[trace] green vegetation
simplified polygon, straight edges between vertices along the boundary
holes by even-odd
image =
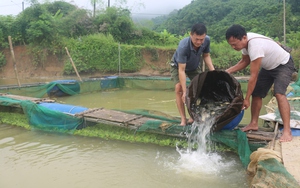
[[[6,60],[5,56],[1,51],[0,54],[0,68],[4,66],[6,64]]]
[[[103,139],[112,140],[117,140],[133,142],[144,143],[148,143],[157,144],[163,146],[177,147],[175,146],[183,147],[187,147],[187,144],[186,139],[182,139],[168,136],[142,132],[135,132],[135,130],[132,130],[120,127],[113,126],[101,124],[97,124],[97,125],[84,128],[85,129],[77,130],[73,134],[78,135],[90,137],[98,137]]]
[[[8,47],[8,36],[12,37],[14,45],[26,45],[33,58],[33,66],[43,66],[49,54],[55,54],[65,65],[65,74],[74,74],[71,64],[66,56],[65,46],[69,49],[77,68],[80,73],[101,72],[112,73],[118,71],[118,62],[122,62],[122,72],[134,72],[139,70],[144,64],[142,53],[150,49],[154,62],[158,59],[159,51],[167,49],[165,53],[174,52],[180,39],[188,35],[189,30],[194,23],[201,22],[206,23],[208,30],[208,34],[211,38],[211,53],[215,66],[219,69],[224,69],[236,63],[240,57],[240,53],[233,50],[227,43],[224,36],[226,29],[234,23],[241,24],[249,31],[263,34],[282,42],[284,33],[283,26],[283,4],[281,0],[205,0],[193,0],[190,4],[179,10],[175,10],[168,15],[155,18],[150,21],[142,21],[138,24],[133,23],[130,10],[119,7],[111,7],[93,12],[79,8],[69,3],[61,1],[48,2],[41,4],[36,0],[31,0],[31,6],[16,16],[0,16],[0,50]],[[296,0],[286,0],[286,39],[287,45],[293,48],[292,55],[295,61],[296,66],[299,67],[300,55],[300,31],[300,2]],[[5,64],[4,55],[0,54],[0,67]],[[245,70],[237,73],[241,75],[248,74],[250,70]]]
[[[28,120],[24,113],[19,113],[3,112],[1,112],[0,115],[0,122],[3,124],[7,124],[22,127],[28,130],[32,129],[31,128],[29,124],[28,125]]]
[[[129,129],[101,124],[95,124],[97,125],[87,127],[83,129],[79,130],[75,130],[73,134],[75,135],[89,137],[95,137],[104,139],[117,140],[133,142],[157,144],[163,146],[168,146],[173,147],[177,146],[182,147],[187,147],[186,139],[181,139],[173,137],[148,133],[141,133],[139,132],[135,133],[135,131]],[[0,112],[0,122],[24,128],[31,131],[32,127],[29,124],[26,115],[21,113],[14,113]]]
[[[114,126],[102,124],[98,124],[86,127],[82,129],[69,132],[63,132],[67,134],[71,134],[79,136],[99,138],[109,140],[117,140],[130,142],[135,143],[139,143],[156,144],[162,146],[172,147],[187,148],[188,147],[187,138],[178,138],[169,136],[150,133],[144,132],[136,132],[135,130]],[[0,123],[3,123],[16,126],[21,127],[27,130],[32,130],[33,128],[29,125],[27,116],[22,113],[0,112]],[[221,152],[225,152],[229,151],[236,152],[235,150],[221,143],[215,142],[217,143],[211,143],[212,145],[208,148]],[[54,130],[51,132],[55,133],[56,131]],[[61,131],[57,131],[57,132],[61,133]]]
[[[70,52],[72,54],[72,59],[76,62],[77,70],[80,72],[89,72],[89,73],[97,71],[108,72],[117,72],[119,65],[119,50],[118,43],[114,41],[112,35],[108,34],[106,35],[101,33],[92,35],[84,36],[78,39],[69,39],[67,42],[67,46],[69,46]],[[142,67],[143,63],[141,53],[141,47],[137,46],[129,45],[121,45],[120,56],[121,57],[120,61],[127,63],[122,63],[122,71],[128,72],[132,72],[137,71]],[[65,66],[65,74],[72,74],[74,70],[70,62],[68,60]]]
[[[241,24],[245,26],[248,31],[257,32],[274,38],[278,38],[281,42],[283,39],[283,2],[280,0],[253,0],[249,1],[245,0],[193,0],[190,4],[175,13],[170,14],[167,18],[161,19],[160,17],[153,19],[155,23],[153,29],[159,32],[164,31],[165,29],[174,34],[178,35],[182,35],[189,31],[189,29],[193,23],[201,22],[206,24],[209,35],[216,41],[221,43],[224,39],[226,29],[234,23]],[[287,33],[299,31],[299,23],[300,9],[294,7],[299,7],[300,3],[296,0],[286,0],[286,29]]]

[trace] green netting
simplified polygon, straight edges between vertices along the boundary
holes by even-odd
[[[291,96],[294,97],[300,97],[300,70],[298,73],[298,77],[296,81],[292,84],[291,83],[291,87],[293,88],[293,91],[291,91]]]
[[[63,112],[54,111],[39,105],[31,101],[27,100],[19,100],[8,98],[9,97],[0,96],[0,104],[1,106],[20,107],[24,110],[23,111],[27,117],[29,125],[33,128],[41,130],[49,131],[62,132],[70,132],[74,131],[77,127],[83,123],[83,118],[80,118],[66,114],[62,113]]]
[[[72,82],[65,82],[64,84],[59,82],[52,82],[48,84],[47,85],[47,92],[48,96],[56,96],[56,94],[61,95],[75,95],[80,93],[80,84],[76,81]]]
[[[300,72],[299,70],[298,77],[297,81],[292,84],[291,85],[292,89],[293,88],[291,92],[291,96],[288,97],[288,100],[290,104],[291,108],[291,119],[296,120],[300,120]]]
[[[295,179],[285,168],[282,163],[273,158],[268,158],[270,159],[263,160],[258,162],[257,169],[256,173],[252,181],[251,186],[251,187],[256,188],[298,188],[300,187],[298,183]]]
[[[141,89],[152,90],[174,90],[174,81],[170,80],[172,79],[168,77],[122,77],[124,78],[120,78],[120,85],[125,88]],[[186,82],[189,83],[189,81]]]
[[[266,146],[264,145],[266,144],[258,143],[249,143],[245,132],[243,132],[238,129],[239,130],[234,130],[232,131],[228,130],[224,130],[217,132],[213,133],[210,138],[211,138],[211,140],[216,142],[221,143],[231,148],[236,151],[239,155],[241,161],[245,168],[249,164],[250,160],[250,155],[252,152],[257,150],[257,148]]]
[[[66,81],[65,83],[59,82],[43,83],[35,84],[31,84],[21,85],[21,87],[15,86],[4,86],[0,87],[0,93],[7,93],[17,95],[33,97],[39,98],[48,97],[59,97],[65,95],[74,95],[82,93],[92,92],[101,90],[101,80],[97,80],[93,79],[91,80],[80,82],[75,80],[72,82]],[[58,94],[58,96],[56,95],[54,94]]]
[[[50,97],[58,97],[66,95],[73,95],[111,89],[116,89],[125,88],[136,89],[159,90],[174,90],[174,84],[169,77],[126,77],[110,76],[112,77],[94,78],[86,79],[82,81],[72,80],[59,80],[48,83],[29,84],[21,85],[20,87],[15,85],[5,86],[0,86],[0,93],[6,93],[24,96],[37,97],[37,98]]]

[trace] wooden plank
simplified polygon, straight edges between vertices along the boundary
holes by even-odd
[[[102,119],[102,120],[114,122],[125,123],[123,124],[129,123],[129,121],[137,120],[138,119],[142,117],[142,116],[134,114],[130,114],[123,112],[112,110],[100,108],[101,109],[95,109],[92,111],[82,114],[83,117],[86,118]]]
[[[42,99],[33,100],[33,102],[37,103],[37,104],[42,102],[47,103],[53,103],[57,101],[50,99],[46,98],[42,98]]]
[[[97,109],[88,110],[82,113],[78,114],[76,114],[76,116],[80,116],[84,118],[87,121],[99,123],[103,123],[111,125],[115,125],[132,129],[137,129],[148,121],[153,120],[154,121],[158,119],[143,116],[143,115],[130,114],[128,113],[114,110],[110,110],[101,108]],[[155,133],[164,134],[163,131],[154,131]]]
[[[274,132],[270,132],[258,131],[248,131],[247,133],[247,137],[250,139],[259,140],[272,141],[272,140],[274,136]]]
[[[283,163],[288,172],[298,181],[298,182],[300,186],[300,138],[298,135],[297,137],[293,137],[293,140],[290,142],[283,142],[281,143],[281,147],[282,153]]]
[[[247,137],[251,139],[258,140],[268,141],[272,141],[272,138],[259,135],[253,135],[247,134]]]
[[[108,125],[123,127],[125,126],[123,123],[108,121],[100,119],[92,118],[85,117],[84,119],[86,120],[84,121],[98,123],[102,123]],[[134,125],[129,125],[125,128],[133,129],[137,129],[138,127]]]
[[[41,98],[37,98],[24,96],[15,95],[9,94],[5,94],[1,93],[1,97],[2,96],[18,100],[24,100],[37,101],[41,101],[42,99]]]
[[[80,113],[76,113],[75,116],[78,116],[83,117],[85,113],[86,114],[90,114],[89,113],[103,109],[104,108],[91,108],[87,110]]]

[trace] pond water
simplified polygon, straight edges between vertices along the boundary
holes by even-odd
[[[0,187],[7,188],[21,187],[26,188],[40,187],[47,188],[59,187],[66,188],[76,188],[123,187],[127,188],[138,187],[200,187],[219,188],[248,187],[245,169],[241,165],[237,156],[230,153],[216,154],[203,154],[195,152],[180,154],[175,148],[163,147],[157,145],[120,142],[112,140],[104,140],[96,138],[89,138],[33,131],[26,131],[17,127],[1,124],[0,129]]]
[[[124,142],[76,136],[35,131],[29,131],[13,126],[0,124],[0,188],[20,187],[24,188],[41,187],[45,188],[50,187],[78,188],[121,187],[127,188],[138,187],[150,188],[155,187],[196,187],[219,188],[250,187],[245,169],[242,165],[237,155],[232,153],[208,153],[201,151],[189,151],[155,145]],[[92,108],[100,108],[128,110],[137,109],[143,109],[156,110],[174,116],[178,116],[173,91],[125,90],[106,91],[59,98],[57,100],[64,103]],[[241,122],[245,124],[249,122],[249,109]]]
[[[105,91],[94,93],[90,93],[82,94],[78,96],[59,97],[57,100],[63,103],[86,107],[91,108],[98,108],[102,107],[108,109],[113,109],[128,110],[139,109],[156,110],[167,114],[173,116],[179,116],[179,114],[176,106],[175,97],[174,91],[166,90],[167,91],[152,90],[125,89],[110,91]],[[244,116],[240,123],[240,124],[247,125],[250,121],[250,108],[245,111]],[[263,105],[266,105],[270,100],[272,96],[267,96],[263,101]],[[261,115],[266,114],[265,108],[263,107],[260,113]],[[246,83],[240,83],[244,91],[247,85]],[[263,120],[259,120],[259,125],[263,124]]]

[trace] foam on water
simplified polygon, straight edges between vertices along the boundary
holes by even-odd
[[[165,163],[165,165],[174,169],[179,173],[187,174],[186,173],[190,174],[191,172],[195,175],[199,174],[204,175],[209,175],[213,174],[216,175],[220,173],[224,173],[224,171],[228,171],[231,167],[235,165],[235,161],[226,159],[225,160],[223,156],[216,152],[210,151],[207,148],[208,145],[212,145],[209,142],[209,137],[211,129],[214,123],[215,119],[214,117],[208,117],[204,122],[200,123],[194,123],[191,127],[191,131],[188,135],[188,147],[184,149],[177,148],[176,149],[180,156],[179,156],[178,160],[173,163],[170,161]]]

